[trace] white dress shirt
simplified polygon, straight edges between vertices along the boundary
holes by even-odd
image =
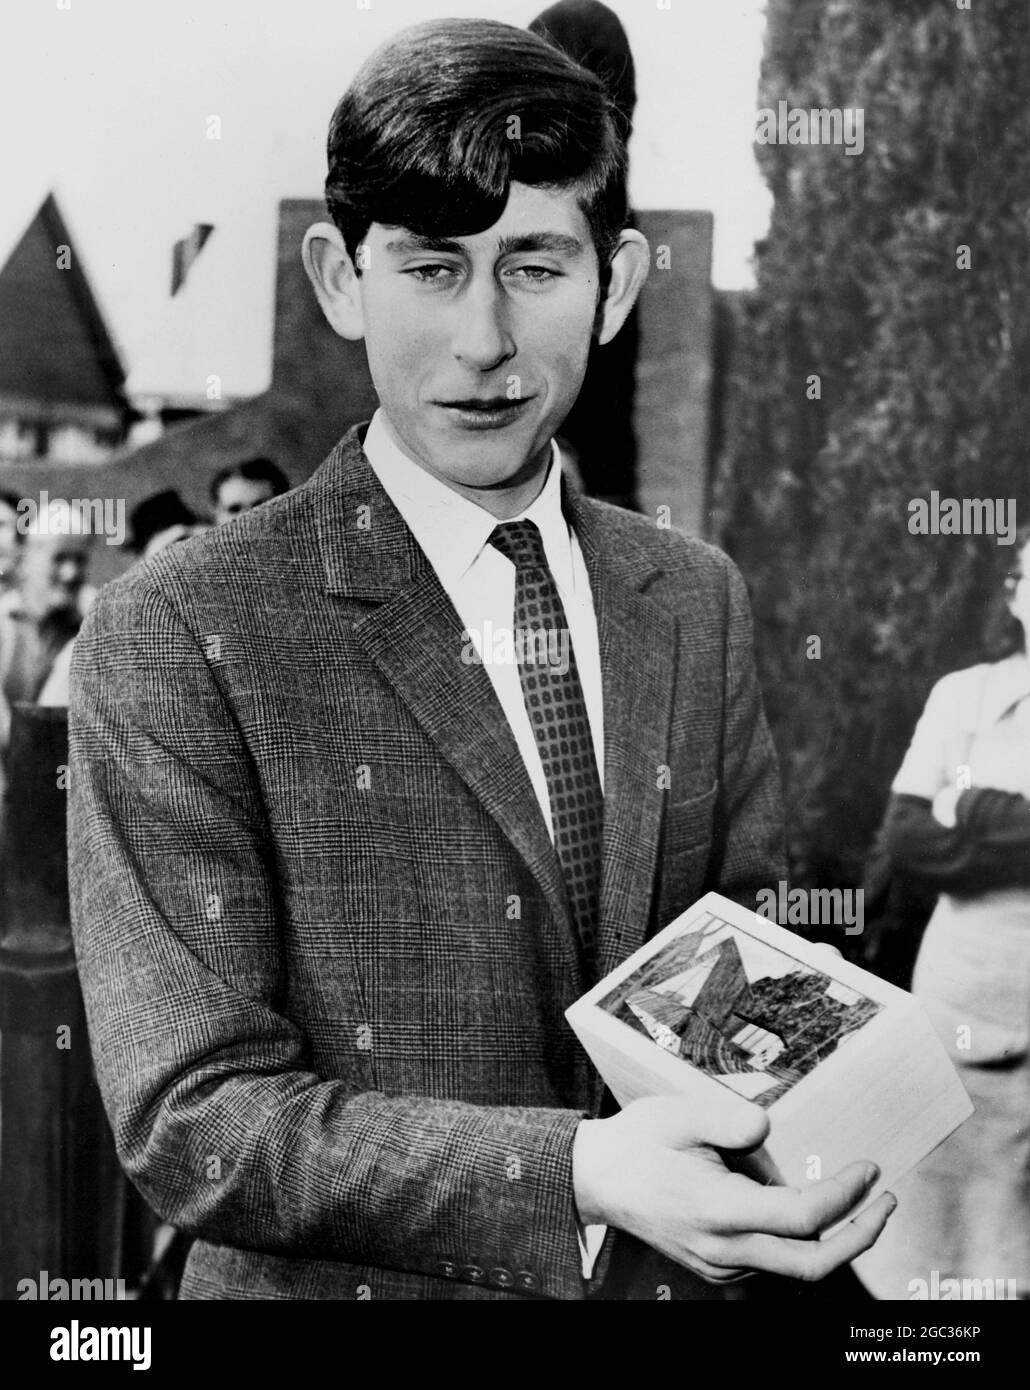
[[[379,410],[368,428],[363,448],[371,467],[435,570],[471,641],[486,657],[483,663],[516,741],[553,842],[553,836],[548,789],[534,731],[526,708],[516,659],[491,659],[503,651],[497,638],[513,629],[515,565],[487,542],[498,521],[491,513],[453,490],[408,458],[392,438]],[[597,623],[585,564],[580,548],[562,513],[560,497],[561,455],[552,440],[552,460],[541,493],[515,520],[530,520],[538,526],[548,562],[564,608],[583,691],[602,791],[604,762],[603,703]]]
[[[534,732],[526,707],[513,644],[506,646],[511,659],[493,660],[505,650],[498,643],[499,634],[513,630],[515,582],[515,565],[487,542],[498,521],[492,514],[455,491],[408,458],[395,441],[379,409],[370,424],[362,447],[373,471],[430,562],[460,618],[466,635],[484,658],[484,666],[515,739],[553,843],[554,837],[547,783]],[[583,691],[601,785],[603,791],[604,747],[602,682],[596,617],[583,553],[562,512],[560,494],[561,454],[552,440],[552,458],[543,487],[534,501],[513,520],[532,520],[540,531],[545,554],[563,605]],[[591,1225],[580,1230],[584,1278],[590,1277],[607,1228]]]

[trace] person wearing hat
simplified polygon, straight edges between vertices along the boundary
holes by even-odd
[[[174,489],[167,489],[143,500],[133,511],[130,518],[131,538],[130,547],[145,560],[173,543],[187,538],[198,530],[206,529]]]

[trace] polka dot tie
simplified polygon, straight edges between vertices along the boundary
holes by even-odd
[[[515,648],[524,699],[534,733],[548,788],[555,848],[564,873],[572,917],[578,934],[582,963],[588,980],[596,977],[596,925],[602,853],[603,799],[586,707],[565,612],[546,559],[541,534],[533,522],[525,520],[498,525],[490,535],[490,543],[516,566],[514,612]]]

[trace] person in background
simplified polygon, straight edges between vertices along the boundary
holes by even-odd
[[[4,735],[10,706],[17,702],[35,702],[49,675],[59,652],[76,634],[95,591],[86,585],[91,537],[74,533],[70,511],[56,502],[50,508],[45,524],[34,523],[25,533],[21,551],[17,597],[0,617],[0,685],[6,705]]]
[[[1002,1280],[1021,1298],[1030,1298],[1030,667],[1026,636],[1030,623],[1030,526],[1019,530],[986,627],[985,662],[947,675],[933,688],[892,790],[882,833],[894,873],[917,889],[931,889],[939,895],[916,958],[912,990],[928,1012],[974,1104],[975,1114],[896,1188],[899,1206],[880,1243],[855,1264],[860,1277],[879,1299],[906,1299],[936,1271],[940,1280]]]
[[[168,489],[146,498],[136,506],[130,516],[130,546],[142,559],[146,559],[175,543],[208,528],[186,504],[176,490]]]
[[[565,461],[571,456],[577,461],[578,479],[587,494],[631,510],[636,510],[636,440],[633,423],[636,363],[639,343],[638,312],[635,305],[619,334],[602,347],[595,338],[591,344],[584,386],[564,423],[559,441]],[[528,28],[599,78],[606,88],[615,125],[626,143],[630,138],[637,99],[634,62],[625,30],[616,14],[599,0],[561,0],[538,15]]]
[[[18,586],[0,599],[0,794],[6,786],[6,765],[12,709],[17,702],[35,703],[61,652],[75,636],[95,592],[87,583],[90,536],[73,533],[70,509],[54,501],[45,517],[24,531],[19,528]]]
[[[130,516],[130,548],[142,559],[147,559],[173,544],[208,528],[187,506],[177,491],[170,489],[153,495],[137,505]],[[74,640],[72,636],[56,656],[49,674],[38,696],[37,705],[49,707],[67,707],[69,698],[69,683]]]
[[[19,629],[14,615],[20,610],[21,602],[18,589],[19,565],[24,534],[18,526],[19,499],[13,494],[4,492],[0,494],[0,798],[6,785],[5,762],[10,733],[10,705],[3,691],[3,677],[19,643]]]
[[[17,574],[21,548],[22,535],[17,526],[19,499],[11,493],[0,492],[0,613],[17,605]]]
[[[213,479],[210,491],[215,525],[221,525],[288,491],[291,485],[277,465],[267,458],[257,457],[222,470]]]
[[[633,131],[633,121],[637,99],[634,62],[625,30],[617,15],[599,0],[559,0],[536,17],[529,26],[529,31],[544,38],[601,79],[614,108],[613,115],[623,141],[628,143]]]

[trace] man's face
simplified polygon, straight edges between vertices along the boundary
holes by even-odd
[[[88,563],[87,544],[79,537],[56,535],[31,535],[26,536],[21,561],[21,592],[27,610],[39,618],[56,609],[74,607],[86,578]]]
[[[275,490],[268,480],[253,480],[237,477],[231,477],[223,481],[219,488],[214,510],[216,524],[221,525],[238,515],[249,511],[272,498]]]
[[[427,241],[401,229],[374,223],[365,239],[360,290],[365,339],[372,378],[394,438],[413,460],[458,490],[511,487],[532,477],[545,464],[547,443],[568,414],[582,385],[598,301],[598,261],[587,222],[572,191],[554,192],[515,183],[501,218],[488,230],[473,236]]]

